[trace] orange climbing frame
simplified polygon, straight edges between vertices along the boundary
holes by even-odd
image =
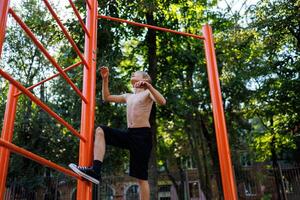
[[[78,175],[67,169],[28,151],[11,143],[12,141],[15,117],[17,108],[18,97],[21,93],[27,95],[30,99],[64,126],[72,133],[80,139],[79,162],[80,165],[91,165],[92,159],[95,100],[96,76],[96,70],[97,28],[98,19],[104,19],[132,25],[171,33],[203,40],[204,43],[207,66],[208,76],[216,134],[224,196],[225,200],[237,200],[237,194],[231,159],[225,120],[217,67],[212,30],[209,25],[204,25],[202,29],[203,36],[182,32],[156,26],[128,21],[126,20],[97,14],[97,0],[86,0],[87,17],[85,24],[82,19],[72,0],[68,0],[77,18],[85,33],[85,47],[83,56],[69,33],[59,19],[48,0],[43,0],[47,8],[78,55],[81,61],[63,69],[36,38],[34,34],[9,6],[9,0],[0,0],[0,59],[4,40],[8,13],[14,18],[32,40],[33,42],[58,71],[58,73],[27,88],[22,85],[6,72],[0,68],[0,75],[10,82],[0,144],[0,200],[4,198],[6,180],[9,163],[10,152],[17,153],[41,164],[50,167],[77,179],[78,180],[77,191],[77,200],[92,200],[92,184],[82,179]],[[30,90],[58,76],[61,75],[82,99],[81,125],[80,132],[76,130],[48,107],[48,106],[30,92]],[[80,91],[67,75],[66,72],[80,65],[84,65],[83,89]]]
[[[31,40],[57,70],[58,73],[27,88],[17,81],[9,74],[0,68],[0,75],[10,82],[5,114],[0,142],[0,200],[4,198],[7,173],[9,165],[9,161],[10,153],[13,152],[21,155],[39,163],[57,170],[78,180],[77,199],[91,199],[92,195],[92,184],[84,180],[70,170],[56,164],[11,143],[12,141],[15,117],[17,108],[18,97],[21,93],[26,95],[46,112],[58,121],[57,122],[63,125],[72,133],[80,139],[80,158],[79,163],[83,165],[91,164],[93,137],[92,137],[94,126],[95,89],[96,83],[96,55],[97,21],[97,0],[87,1],[87,16],[86,24],[84,24],[75,6],[71,0],[69,1],[85,33],[85,51],[83,56],[71,36],[63,25],[47,0],[43,0],[49,11],[74,49],[81,61],[63,69],[36,37],[30,29],[14,11],[12,8],[9,8],[9,0],[0,0],[0,55],[1,57],[5,34],[8,13],[12,16]],[[80,132],[76,130],[43,102],[31,93],[30,90],[60,75],[63,77],[79,96],[82,100],[81,128]],[[66,72],[80,65],[84,65],[84,73],[83,88],[81,92],[68,76]]]

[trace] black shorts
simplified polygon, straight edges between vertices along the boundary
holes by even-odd
[[[129,175],[136,178],[144,180],[148,180],[148,164],[151,152],[152,146],[152,139],[151,128],[145,127],[147,128],[129,128],[125,130],[116,129],[105,126],[100,126],[104,132],[106,144],[118,147],[124,149],[128,149],[130,153],[130,158]]]

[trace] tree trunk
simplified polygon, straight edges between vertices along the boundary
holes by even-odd
[[[153,137],[152,141],[153,145],[151,156],[149,164],[149,181],[151,194],[150,197],[151,200],[156,200],[158,197],[158,188],[157,184],[158,180],[157,163],[157,154],[156,156],[157,148],[157,134],[156,113],[156,108],[155,103],[152,108],[151,114],[150,117],[150,121]],[[152,79],[152,84],[155,86],[157,74],[157,63],[156,48],[157,50],[156,41],[156,33],[153,29],[148,29],[146,40],[147,40],[148,50],[148,59],[149,69],[148,67],[149,74]],[[146,13],[147,24],[155,25],[154,17],[152,11],[150,11]]]
[[[170,171],[166,162],[164,164],[165,169],[168,177],[174,186],[175,188],[178,199],[179,200],[184,200],[184,183],[185,179],[181,179],[185,177],[181,175],[184,173],[182,173],[183,171],[180,165],[180,159],[177,158],[177,165],[180,175],[180,183],[177,182],[176,177],[173,176]]]
[[[179,188],[179,192],[178,199],[180,200],[184,200],[185,198],[185,190],[184,185],[187,180],[186,181],[186,176],[183,169],[182,170],[180,159],[179,157],[176,161],[177,166],[179,170],[180,182]]]
[[[202,118],[198,119],[200,120],[203,133],[203,135],[207,143],[208,148],[211,155],[212,163],[211,163],[214,176],[216,180],[218,192],[218,194],[216,194],[212,192],[213,196],[212,198],[224,199],[222,197],[223,192],[222,191],[222,184],[220,171],[219,164],[218,154],[216,146],[216,143],[215,137],[212,137],[213,134],[209,134],[208,128],[206,126]],[[213,145],[214,143],[215,145]]]
[[[201,155],[199,149],[200,148],[199,142],[200,142],[198,137],[197,134],[199,134],[196,130],[195,123],[193,119],[192,113],[191,112],[187,115],[186,126],[186,132],[188,136],[189,141],[191,148],[191,152],[193,156],[190,157],[193,157],[196,161],[197,169],[199,177],[201,188],[205,195],[206,195],[206,188],[202,188],[207,184],[205,182],[206,180],[204,176],[204,169],[203,164],[201,160]]]
[[[270,120],[270,124],[272,128],[272,139],[270,144],[271,150],[271,158],[273,167],[273,171],[275,179],[277,191],[278,199],[282,199],[285,200],[287,199],[285,193],[284,184],[282,180],[282,176],[280,172],[280,170],[281,170],[279,166],[278,157],[276,151],[276,133],[274,132],[273,125],[274,125],[273,116],[271,116]]]
[[[208,160],[207,147],[205,144],[203,133],[202,127],[200,124],[200,129],[199,133],[200,137],[200,145],[203,157],[204,174],[206,179],[205,181],[205,185],[201,187],[205,188],[206,193],[206,198],[208,199],[212,199],[212,191],[211,186],[212,188],[210,177],[211,179],[211,174],[209,170],[210,166],[208,166],[209,164]],[[199,125],[199,122],[198,123]]]
[[[186,101],[190,101],[191,107],[191,109],[189,113],[188,111],[186,123],[187,131],[188,136],[191,147],[192,153],[196,162],[199,177],[200,187],[204,194],[208,199],[210,199],[211,193],[211,189],[209,177],[210,177],[208,172],[207,170],[206,161],[204,160],[208,159],[205,156],[206,152],[204,150],[204,143],[203,138],[202,127],[199,123],[198,118],[200,118],[196,115],[199,115],[197,109],[199,104],[199,100],[197,99],[191,99],[193,100],[188,100]],[[195,63],[191,62],[188,63],[189,66],[187,70],[187,76],[185,82],[186,87],[185,89],[191,93],[193,92],[194,84],[193,76],[195,69]]]

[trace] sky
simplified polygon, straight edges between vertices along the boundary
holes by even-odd
[[[242,7],[242,9],[246,8],[250,5],[253,5],[257,3],[259,1],[257,0],[219,0],[218,3],[218,7],[223,8],[221,9],[225,9],[229,6],[227,5],[230,5],[234,11],[239,11]]]

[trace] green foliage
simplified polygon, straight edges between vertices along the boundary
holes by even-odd
[[[2,79],[0,79],[0,85],[1,83],[0,88],[0,114],[1,120],[2,118],[3,119],[4,116],[6,99],[6,95],[8,91],[8,83]],[[3,122],[2,119],[1,121],[0,124],[2,128]]]
[[[295,103],[300,101],[297,91],[300,85],[299,78],[299,71],[300,67],[299,58],[299,32],[296,28],[300,24],[299,17],[299,6],[296,1],[262,1],[262,3],[256,7],[256,11],[253,11],[255,19],[251,25],[257,32],[259,36],[259,41],[264,50],[259,58],[260,62],[255,74],[251,78],[254,83],[251,83],[256,87],[251,99],[247,113],[251,116],[257,116],[260,120],[261,124],[267,129],[259,133],[257,138],[253,140],[258,142],[255,146],[259,154],[265,156],[266,161],[270,156],[270,149],[273,147],[270,144],[270,136],[275,138],[274,148],[278,154],[297,148],[294,139],[296,134],[295,129],[299,124],[300,120],[299,111],[299,104]]]

